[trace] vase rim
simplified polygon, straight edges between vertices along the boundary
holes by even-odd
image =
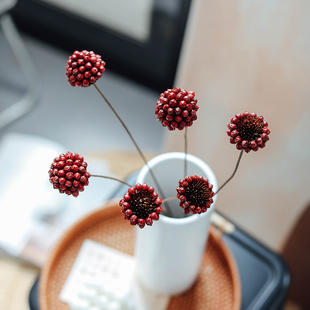
[[[177,218],[169,217],[164,215],[160,215],[160,219],[159,220],[173,225],[174,224],[176,225],[190,223],[198,220],[202,217],[208,216],[208,212],[212,212],[211,210],[214,208],[217,197],[217,195],[213,197],[214,201],[210,207],[207,211],[201,214],[193,214],[190,216],[182,218]],[[188,153],[186,155],[188,161],[193,163],[197,165],[206,172],[206,176],[203,176],[208,179],[211,184],[213,184],[213,191],[216,191],[218,187],[217,180],[214,173],[210,167],[202,160],[196,156]],[[166,152],[168,153],[163,153],[151,159],[148,163],[149,167],[151,168],[158,164],[159,162],[171,159],[185,159],[185,152]],[[140,171],[136,181],[141,183],[140,180],[144,177],[149,170],[148,165],[144,165]]]

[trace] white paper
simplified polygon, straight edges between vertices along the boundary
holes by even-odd
[[[134,257],[109,247],[87,239],[83,243],[62,289],[59,296],[60,300],[71,305],[80,305],[81,308],[90,309],[91,307],[98,306],[98,300],[103,295],[107,296],[108,292],[103,292],[105,287],[112,290],[111,286],[121,288],[121,292],[129,291],[130,295],[126,296],[127,302],[131,297],[134,302],[134,310],[164,310],[168,307],[169,297],[157,295],[152,293],[145,288],[136,280],[135,265],[135,261]],[[88,298],[83,298],[83,294],[88,294]],[[97,287],[97,289],[91,290],[90,287]],[[123,305],[122,309],[130,309]],[[113,300],[115,303],[117,300]],[[108,284],[108,286],[103,285]]]
[[[133,282],[134,262],[133,257],[124,253],[111,248],[88,239],[86,239],[83,243],[71,269],[68,277],[63,287],[59,296],[61,301],[68,303],[77,302],[80,300],[78,293],[83,290],[85,283],[94,282],[98,283],[102,281],[102,285],[107,278],[112,278],[120,283],[124,288],[129,286]]]

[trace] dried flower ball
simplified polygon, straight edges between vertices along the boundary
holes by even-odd
[[[160,97],[157,102],[155,110],[155,114],[163,126],[168,128],[171,131],[176,130],[174,129],[182,130],[186,127],[190,127],[197,118],[196,112],[199,108],[197,104],[197,99],[195,99],[195,91],[187,91],[178,87],[172,89],[168,89],[160,95]]]
[[[251,150],[256,151],[260,148],[264,148],[266,143],[269,139],[270,130],[268,128],[268,123],[264,121],[263,116],[259,116],[255,113],[244,112],[243,114],[237,114],[232,118],[230,123],[227,125],[228,129],[227,133],[230,138],[230,143],[235,144],[237,149],[240,150],[244,149],[246,153],[250,152]]]
[[[78,196],[80,192],[84,191],[84,187],[89,184],[89,177],[91,176],[89,172],[87,172],[87,163],[85,162],[83,157],[76,153],[67,152],[66,154],[62,154],[55,158],[53,162],[50,167],[49,174],[49,180],[53,185],[54,189],[58,189],[60,193],[65,193],[68,195]]]
[[[146,184],[140,185],[142,184],[138,183],[133,187],[129,188],[127,193],[122,198],[119,203],[121,207],[121,211],[124,215],[124,219],[129,220],[131,225],[138,225],[141,229],[146,225],[152,226],[153,222],[159,219],[159,215],[162,210],[161,205],[163,200],[157,196],[159,195],[155,192],[153,187],[150,187]]]
[[[213,202],[212,198],[214,195],[213,189],[213,185],[209,183],[208,179],[201,177],[203,176],[191,175],[193,176],[188,176],[183,179],[179,181],[179,187],[177,187],[177,197],[181,203],[179,205],[184,209],[184,213],[187,214],[191,212],[194,214],[198,214],[206,212]]]
[[[66,75],[68,78],[68,83],[73,86],[82,87],[87,87],[94,83],[101,78],[102,74],[105,70],[105,62],[102,60],[100,55],[96,54],[92,51],[83,50],[82,52],[76,51],[70,56],[66,66]]]

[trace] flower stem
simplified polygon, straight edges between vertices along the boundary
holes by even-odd
[[[114,180],[129,186],[129,187],[133,187],[134,186],[122,180],[112,177],[100,175],[91,174],[92,177],[97,177],[109,179]]]
[[[222,185],[221,186],[215,193],[214,195],[215,195],[230,181],[234,176],[238,168],[239,164],[240,163],[243,152],[243,148],[240,152],[239,157],[237,162],[233,173],[230,178],[226,180],[226,182]]]
[[[166,203],[164,202],[175,200],[179,198],[176,197],[171,197],[163,199],[162,204]]]
[[[143,160],[145,164],[148,168],[152,177],[161,196],[164,198],[163,192],[153,172],[149,166],[147,161],[141,150],[137,144],[128,128],[118,114],[109,101],[105,96],[100,90],[96,84],[93,84],[98,92],[108,105],[111,109],[115,115],[121,123],[128,134],[130,138],[134,144],[136,148]]]
[[[184,166],[184,179],[187,175],[187,127],[185,127],[184,140],[185,149],[184,151],[185,155]]]
[[[178,199],[177,197],[168,197],[170,198],[166,198],[162,200],[162,208],[164,212],[165,214],[166,212],[166,216],[171,217],[173,217],[172,214],[170,207],[167,202],[170,201]],[[166,206],[164,205],[166,202]]]

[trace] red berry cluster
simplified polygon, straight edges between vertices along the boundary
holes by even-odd
[[[179,181],[179,187],[177,187],[177,197],[181,203],[179,205],[184,209],[184,213],[187,214],[191,212],[194,214],[199,214],[207,211],[207,210],[213,202],[212,196],[214,196],[214,192],[212,191],[213,185],[209,183],[208,179],[203,178],[202,176],[193,175],[184,179]]]
[[[70,56],[67,62],[66,71],[66,75],[68,78],[68,83],[74,86],[82,87],[87,87],[94,83],[101,78],[102,74],[105,70],[105,62],[102,60],[100,55],[96,54],[92,51],[83,50],[82,52],[76,51]]]
[[[159,215],[162,210],[161,205],[163,200],[157,196],[159,195],[155,192],[153,187],[150,187],[146,184],[140,185],[142,184],[138,183],[133,187],[129,188],[128,191],[120,201],[121,211],[124,215],[124,219],[129,220],[131,225],[137,225],[142,228],[146,225],[152,226],[153,222],[159,219]]]
[[[161,122],[163,126],[168,128],[170,131],[177,129],[181,130],[192,125],[193,121],[197,119],[196,111],[198,110],[197,99],[195,99],[195,91],[188,91],[176,87],[172,89],[168,89],[163,93],[161,94],[156,106],[155,111],[156,116],[157,114],[157,119]]]
[[[49,174],[49,179],[55,189],[58,189],[60,193],[65,193],[69,195],[73,195],[75,197],[79,196],[79,192],[84,191],[84,186],[88,186],[89,182],[88,180],[91,175],[87,170],[87,163],[85,162],[83,157],[75,153],[67,152],[66,154],[62,154],[55,158],[53,162],[50,167]]]
[[[251,150],[256,151],[260,148],[264,148],[266,143],[269,139],[270,130],[268,128],[268,123],[264,121],[263,116],[259,116],[255,113],[244,112],[243,114],[237,114],[232,118],[230,123],[227,125],[228,129],[227,133],[230,138],[230,143],[235,144],[237,149],[240,150],[244,149],[246,153],[250,152]]]

